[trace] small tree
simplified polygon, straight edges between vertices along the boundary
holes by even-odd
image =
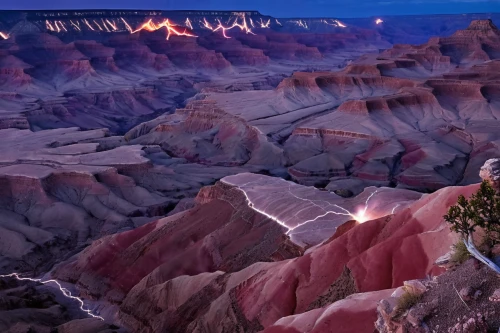
[[[480,186],[479,190],[468,199],[461,195],[458,197],[457,204],[450,207],[447,214],[443,217],[447,222],[451,224],[451,230],[460,234],[469,252],[475,257],[499,273],[500,273],[500,268],[476,249],[473,240],[473,234],[476,228],[482,228],[485,233],[485,242],[490,248],[500,241],[500,197],[488,181],[483,181]]]
[[[463,238],[467,238],[475,229],[476,213],[474,208],[469,201],[462,195],[460,195],[457,200],[457,205],[454,205],[449,208],[448,213],[444,217],[445,221],[449,222],[451,225],[451,230],[460,234]]]
[[[485,243],[490,247],[496,244],[500,239],[500,198],[493,187],[486,180],[481,183],[480,189],[470,198],[470,203],[474,211],[474,224],[478,227],[482,228],[485,232]]]

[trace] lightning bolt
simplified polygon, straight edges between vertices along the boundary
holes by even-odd
[[[345,28],[346,26],[342,23],[340,21],[331,19],[331,23],[329,22],[325,19],[319,21],[330,26],[339,27]]]
[[[275,19],[277,24],[281,26],[283,25],[279,22],[279,20],[278,19]]]
[[[106,19],[106,21],[111,27],[113,31],[117,31],[118,29],[117,25],[116,24],[113,20],[109,21],[111,20]]]
[[[230,30],[234,28],[239,28],[242,32],[243,30],[246,34],[250,34],[255,35],[251,29],[248,25],[245,17],[244,14],[242,15],[238,15],[242,18],[242,23],[238,23],[238,17],[237,17],[232,25],[225,26],[220,20],[221,19],[217,19],[218,24],[215,28],[208,22],[206,18],[203,19],[203,27],[210,30],[214,32],[221,30],[224,37],[228,39],[232,37],[227,36],[226,31]],[[253,21],[250,19],[251,25]]]
[[[298,20],[296,21],[290,21],[293,23],[297,24],[297,25],[306,29],[308,29],[307,23],[306,21]]]
[[[304,198],[292,193],[291,185],[288,186],[288,191],[285,192],[296,199],[306,203],[308,205],[301,209],[294,214],[294,217],[296,217],[305,210],[309,209],[312,207],[316,207],[322,210],[322,213],[300,223],[292,227],[288,226],[286,222],[278,217],[267,212],[266,211],[267,206],[261,208],[257,207],[255,202],[253,202],[244,188],[253,184],[258,183],[258,181],[252,181],[242,185],[231,184],[223,180],[224,183],[235,187],[245,196],[247,205],[252,209],[276,222],[280,225],[287,229],[286,234],[290,234],[294,230],[306,224],[317,221],[319,219],[331,214],[336,215],[340,215],[349,217],[361,223],[367,222],[370,218],[366,214],[369,208],[371,199],[380,191],[377,189],[370,194],[365,201],[364,208],[357,213],[354,213],[343,207],[324,200],[315,200]],[[323,206],[319,204],[323,202]],[[394,211],[396,207],[392,210]]]
[[[392,209],[391,214],[392,216],[395,212],[395,210],[402,204],[398,204]]]
[[[5,40],[9,39],[10,35],[9,37],[9,34],[0,32],[0,37]]]
[[[334,20],[335,22],[339,27],[346,28],[347,26],[338,20]]]
[[[96,31],[95,30],[91,25],[86,19],[83,19],[83,21],[92,31]]]
[[[193,29],[193,27],[191,22],[189,18],[187,18],[185,23],[187,27],[189,27],[192,31]]]
[[[71,19],[70,22],[78,31],[81,31],[80,24],[77,20],[76,25]]]
[[[93,20],[94,24],[96,24],[100,31],[103,31],[102,27],[95,21],[97,20]]]
[[[60,21],[58,21],[64,31],[67,32],[68,31],[65,26],[64,22]]]
[[[54,21],[54,25],[58,33],[62,30],[61,29],[58,24],[58,21]]]
[[[51,279],[51,280],[42,281],[41,279],[36,279],[25,277],[21,277],[18,272],[5,275],[0,275],[0,278],[5,278],[12,277],[20,281],[30,281],[39,283],[44,284],[49,284],[51,283],[56,285],[57,287],[65,297],[72,300],[76,300],[79,304],[79,308],[90,316],[101,320],[105,320],[102,316],[95,315],[89,310],[84,308],[84,304],[83,300],[75,296],[73,296],[69,290],[61,286],[61,284],[56,280]]]
[[[127,22],[125,19],[121,18],[121,19],[125,25],[126,29],[130,32],[132,33],[133,29],[131,27]]]
[[[105,21],[103,21],[105,20],[101,18],[102,25],[103,25],[107,32],[111,32],[109,28],[107,26]]]
[[[260,22],[261,29],[262,28],[269,28],[271,21],[270,19],[266,22],[265,23],[261,17]]]
[[[56,31],[50,22],[51,21],[46,20],[46,29],[52,31]]]
[[[166,39],[169,40],[170,36],[173,34],[178,36],[197,37],[197,36],[191,33],[185,27],[184,31],[179,31],[176,27],[178,26],[168,20],[170,19],[165,19],[163,22],[156,24],[150,19],[139,27],[139,28],[130,32],[133,34],[138,32],[144,30],[152,32],[158,30],[162,28],[166,28],[168,33]]]

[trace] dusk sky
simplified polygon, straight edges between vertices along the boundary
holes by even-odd
[[[500,0],[369,0],[176,0],[84,0],[51,0],[47,1],[33,0],[18,0],[14,1],[1,1],[0,9],[74,9],[93,8],[152,9],[172,10],[187,9],[234,10],[250,9],[258,10],[262,13],[278,17],[356,17],[394,15],[446,13],[453,14],[457,13],[500,12]]]

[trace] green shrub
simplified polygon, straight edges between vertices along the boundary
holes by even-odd
[[[454,251],[449,261],[453,264],[459,265],[463,263],[470,258],[470,254],[463,240],[461,240],[454,244],[453,247]]]
[[[468,199],[461,195],[458,197],[457,204],[449,207],[448,214],[444,215],[444,219],[451,224],[451,230],[460,234],[465,240],[478,228],[482,228],[485,233],[485,238],[484,242],[491,247],[500,241],[500,196],[490,184],[489,182],[483,181],[480,186],[479,190]]]
[[[397,311],[396,313],[398,317],[402,315],[405,312],[417,304],[420,300],[422,296],[411,292],[406,291],[397,301],[396,309]]]

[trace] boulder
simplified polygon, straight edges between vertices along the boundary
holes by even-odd
[[[484,180],[489,181],[494,188],[498,191],[500,191],[500,158],[496,158],[487,160],[480,170],[480,177]]]
[[[500,289],[496,289],[493,294],[489,297],[489,300],[492,302],[500,302]]]

